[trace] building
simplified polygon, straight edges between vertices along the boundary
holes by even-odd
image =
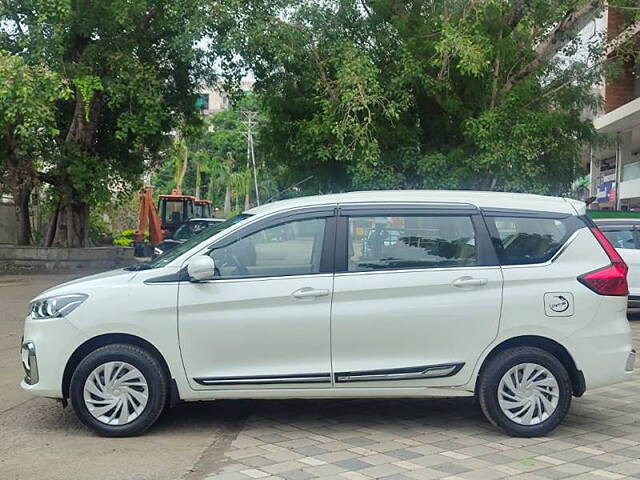
[[[640,58],[633,61],[626,61],[622,66],[622,70],[614,79],[604,81],[603,87],[604,109],[594,120],[595,129],[601,133],[610,134],[613,140],[610,146],[591,152],[590,164],[591,178],[591,195],[597,197],[593,207],[605,209],[640,210]],[[640,21],[629,25],[621,11],[609,8],[605,15],[606,34],[610,48],[606,55],[612,57],[618,54],[621,45],[634,46],[640,51]]]
[[[208,116],[230,108],[230,99],[228,94],[221,88],[217,85],[213,85],[202,89],[198,96],[196,105],[201,111],[204,116]],[[252,79],[243,79],[240,84],[240,89],[245,92],[248,92],[252,90],[254,82]]]

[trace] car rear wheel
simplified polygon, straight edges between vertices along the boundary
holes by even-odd
[[[532,437],[544,435],[555,429],[566,415],[571,402],[572,388],[568,373],[560,361],[553,355],[541,349],[533,347],[516,347],[500,353],[490,359],[483,371],[479,380],[478,395],[481,407],[486,417],[495,425],[510,435],[521,437]]]
[[[73,374],[70,386],[70,397],[73,408],[80,420],[91,429],[104,436],[131,436],[141,434],[155,422],[165,406],[167,395],[167,380],[161,365],[153,355],[139,347],[127,344],[114,344],[101,347],[91,353],[80,362]]]

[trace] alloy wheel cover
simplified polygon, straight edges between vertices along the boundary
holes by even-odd
[[[93,370],[86,379],[83,391],[84,402],[87,409],[92,416],[102,423],[109,425],[124,425],[133,421],[141,415],[147,405],[149,396],[149,389],[147,381],[141,371],[132,365],[122,361],[111,361],[100,365]]]
[[[497,391],[499,406],[502,412],[507,418],[515,423],[526,426],[538,425],[548,419],[557,409],[560,391],[558,382],[554,375],[546,368],[538,364],[532,363],[521,363],[509,369],[500,380]]]

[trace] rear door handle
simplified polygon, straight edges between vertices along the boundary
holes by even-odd
[[[330,291],[327,289],[315,289],[308,287],[304,287],[293,292],[292,295],[295,298],[300,299],[320,297],[329,295]]]
[[[464,288],[478,286],[486,285],[489,281],[485,278],[476,278],[465,276],[454,280],[452,283],[453,286],[460,288]]]

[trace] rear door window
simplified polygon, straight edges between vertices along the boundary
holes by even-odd
[[[531,217],[487,216],[488,227],[492,234],[499,260],[504,265],[520,265],[542,263],[550,260],[575,230],[567,219]]]
[[[367,216],[349,218],[349,239],[348,272],[394,269],[445,267],[477,265],[476,235],[470,216],[432,216],[412,215],[410,216]]]

